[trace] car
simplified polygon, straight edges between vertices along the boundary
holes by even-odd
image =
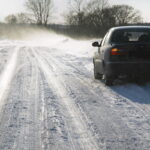
[[[133,78],[137,80],[141,78],[146,78],[150,77],[150,26],[122,26],[120,27],[114,27],[109,30],[101,41],[92,43],[92,46],[97,47],[98,47],[98,51],[94,54],[93,60],[94,68],[94,75],[95,79],[103,79],[106,85],[112,85],[114,80],[122,76],[126,76],[130,78]]]

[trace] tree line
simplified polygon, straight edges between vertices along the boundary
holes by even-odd
[[[135,24],[142,23],[142,18],[140,12],[131,6],[127,5],[110,5],[108,1],[109,0],[92,0],[88,3],[85,3],[85,0],[73,0],[72,4],[70,8],[70,11],[67,16],[67,23],[71,25],[79,27],[77,29],[77,30],[87,32],[87,31],[92,33],[95,34],[104,34],[110,27],[126,25],[131,24]]]
[[[74,2],[67,17],[67,21],[69,24],[83,26],[81,25],[92,26],[112,26],[128,24],[134,23],[138,23],[142,21],[142,18],[140,12],[132,7],[133,6],[125,5],[114,5],[110,6],[108,2],[108,0],[93,0],[88,3],[85,4],[85,0],[73,0]]]
[[[68,10],[64,17],[66,25],[69,27],[64,29],[66,30],[70,30],[70,32],[79,32],[83,33],[90,32],[94,34],[101,34],[111,27],[116,26],[131,24],[143,23],[142,22],[142,18],[140,12],[131,6],[127,5],[110,5],[109,1],[107,0],[92,0],[88,1],[84,0],[70,0],[68,4]],[[25,6],[27,11],[27,13],[21,13],[14,15],[10,15],[5,18],[5,21],[8,23],[14,24],[18,23],[23,24],[36,24],[50,27],[51,22],[50,21],[51,16],[53,15],[54,5],[53,1],[51,0],[26,0]]]

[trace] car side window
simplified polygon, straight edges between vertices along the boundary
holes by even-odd
[[[105,39],[103,43],[103,46],[108,45],[110,37],[111,32],[109,30],[105,37]]]
[[[109,40],[110,34],[110,32],[108,31],[103,40],[102,45],[103,46],[107,45]]]

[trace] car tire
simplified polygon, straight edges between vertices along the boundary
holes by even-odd
[[[134,79],[135,83],[136,83],[140,85],[141,85],[145,82],[144,81],[141,77],[137,77]]]
[[[102,79],[103,78],[103,74],[98,73],[96,70],[95,63],[94,64],[94,78],[97,79]]]
[[[104,74],[104,81],[105,85],[110,86],[114,85],[113,84],[113,78],[109,77]]]

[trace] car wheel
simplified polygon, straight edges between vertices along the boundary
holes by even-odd
[[[113,84],[113,78],[109,77],[105,75],[104,76],[104,81],[105,85],[110,86],[114,85]]]
[[[135,83],[136,83],[140,85],[141,85],[145,82],[144,81],[141,77],[137,77],[134,79]]]
[[[94,78],[97,79],[102,79],[103,75],[104,74],[99,74],[96,70],[95,63],[94,66]]]

